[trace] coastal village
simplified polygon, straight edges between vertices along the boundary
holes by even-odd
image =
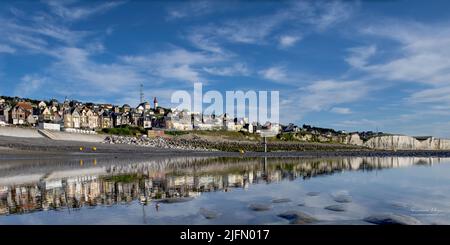
[[[138,145],[148,145],[148,142],[140,142],[149,138],[159,138],[180,133],[199,132],[240,132],[246,135],[245,140],[258,138],[273,137],[281,141],[300,142],[329,143],[340,145],[349,145],[360,146],[373,149],[394,150],[445,150],[450,149],[450,140],[437,138],[430,136],[410,136],[369,131],[363,132],[349,132],[306,125],[298,126],[294,124],[281,125],[277,123],[265,122],[251,122],[246,118],[236,118],[226,114],[218,115],[207,115],[196,112],[167,108],[160,106],[156,97],[152,99],[153,104],[141,98],[141,103],[134,107],[127,104],[121,105],[88,103],[65,99],[62,103],[55,99],[44,101],[15,97],[1,96],[0,101],[0,126],[5,126],[17,128],[33,128],[47,138],[55,139],[51,132],[61,131],[75,135],[103,134],[127,136],[128,138],[107,137],[104,143],[117,144],[129,144],[133,142]],[[185,149],[193,149],[188,145],[196,144],[198,140],[187,142]],[[231,147],[232,151],[244,148],[241,145]],[[280,148],[274,147],[279,150],[295,148],[284,146]],[[151,142],[150,146],[158,147],[158,142]],[[163,141],[163,148],[170,147]],[[213,148],[222,150],[228,147]],[[256,149],[255,147],[251,147],[246,150]],[[234,139],[242,143],[242,139]],[[129,137],[136,137],[134,140]]]
[[[182,110],[170,109],[159,106],[157,98],[153,98],[153,105],[144,101],[135,107],[125,104],[121,106],[108,104],[83,103],[75,100],[60,102],[54,99],[47,101],[39,101],[14,97],[0,97],[0,124],[27,127],[34,127],[42,129],[78,133],[94,133],[103,129],[126,127],[133,127],[145,130],[157,130],[161,131],[168,130],[184,131],[195,130],[212,130],[243,131],[251,133],[255,133],[264,130],[272,131],[275,135],[280,132],[280,125],[267,122],[262,125],[255,122],[250,122],[245,118],[237,118],[231,117],[226,114],[220,115],[206,115],[196,112],[191,112],[187,110]]]

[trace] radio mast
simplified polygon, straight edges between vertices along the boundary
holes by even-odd
[[[144,101],[144,94],[143,89],[143,85],[141,82],[140,87],[140,103],[142,104]]]

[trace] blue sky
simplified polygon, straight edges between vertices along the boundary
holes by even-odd
[[[205,90],[280,90],[280,121],[302,123],[347,130],[377,130],[394,133],[450,137],[450,32],[450,1],[440,1],[230,1],[74,1],[0,1],[0,94],[23,96],[40,99],[55,98],[62,100],[66,97],[84,101],[137,104],[139,97],[139,84],[143,82],[147,99],[157,96],[161,104],[169,106],[171,92],[181,89],[192,91],[194,82],[201,81]]]

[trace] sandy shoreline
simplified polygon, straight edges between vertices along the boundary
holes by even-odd
[[[80,157],[84,156],[109,157],[127,157],[127,158],[147,156],[189,156],[222,157],[319,157],[352,156],[376,157],[391,156],[418,157],[450,157],[450,151],[434,151],[420,150],[398,151],[370,150],[363,149],[333,150],[325,150],[293,151],[285,152],[270,152],[266,153],[260,152],[246,152],[242,154],[238,152],[204,151],[176,150],[147,147],[119,144],[109,144],[69,141],[56,141],[44,138],[21,138],[4,136],[0,136],[0,159],[25,158],[65,157]]]

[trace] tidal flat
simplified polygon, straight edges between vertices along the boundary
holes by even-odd
[[[93,155],[73,155],[61,157],[12,158],[0,160],[0,224],[230,224],[337,225],[341,224],[368,225],[401,224],[409,225],[426,224],[450,224],[450,174],[450,158],[436,157],[360,156],[284,157],[243,157],[177,156],[143,155],[134,158],[109,157]]]

